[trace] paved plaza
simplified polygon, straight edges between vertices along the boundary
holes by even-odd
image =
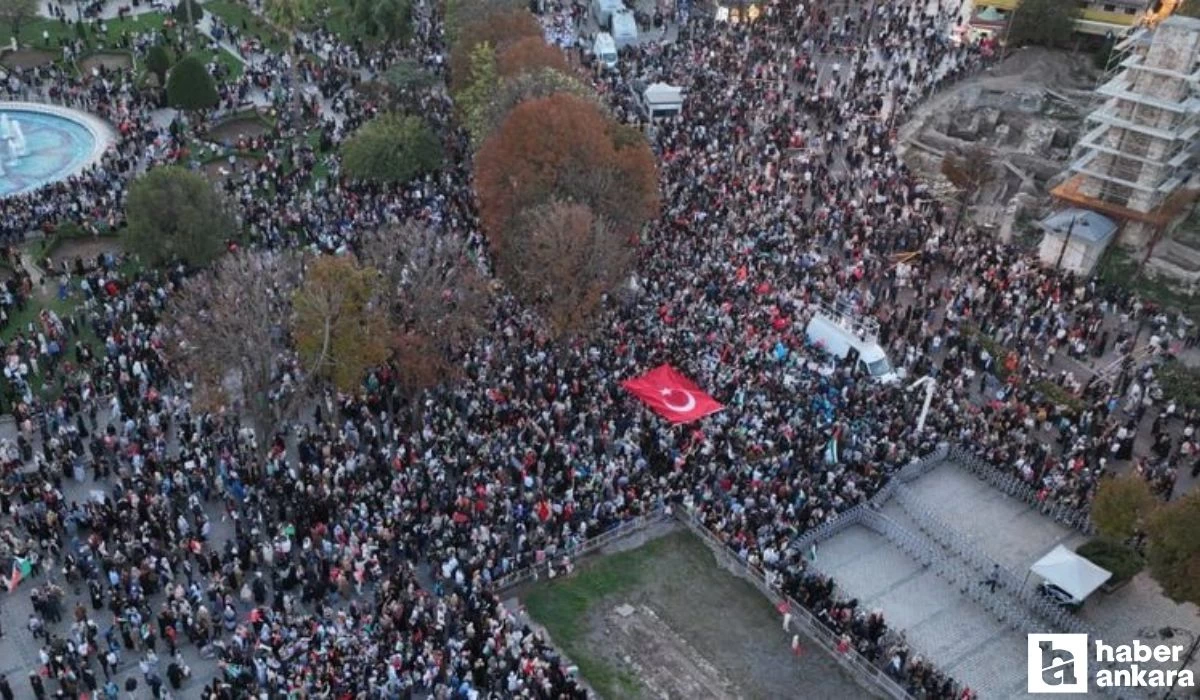
[[[927,655],[941,668],[963,680],[985,698],[1026,697],[1026,632],[1055,630],[1014,628],[1011,623],[970,596],[978,593],[988,575],[981,572],[976,590],[967,590],[939,575],[939,565],[926,566],[879,532],[857,524],[821,544],[815,566],[833,577],[846,594],[857,598],[865,609],[882,611],[891,626],[904,631],[915,653]],[[952,464],[946,463],[908,486],[910,496],[986,560],[993,561],[1022,581],[1032,563],[1059,544],[1074,550],[1088,538],[1061,525]],[[1178,605],[1163,596],[1157,584],[1144,572],[1113,593],[1095,592],[1078,615],[1090,632],[1111,643],[1128,643],[1133,639],[1152,640],[1162,627],[1181,628],[1174,643],[1187,645],[1200,628],[1196,605]],[[893,498],[879,513],[902,529],[923,538],[913,517]],[[1007,594],[1001,589],[986,595],[1001,597]],[[1200,664],[1194,659],[1189,668],[1200,672]],[[1036,586],[1035,575],[1025,585]]]

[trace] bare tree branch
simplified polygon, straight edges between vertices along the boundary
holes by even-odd
[[[211,269],[188,279],[168,306],[169,356],[194,384],[193,399],[200,410],[232,410],[251,420],[262,446],[271,433],[292,416],[298,403],[307,392],[297,367],[287,328],[292,294],[300,279],[300,265],[295,255],[275,252],[239,253],[224,255]]]

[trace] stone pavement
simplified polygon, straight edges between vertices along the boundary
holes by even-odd
[[[833,577],[845,595],[857,598],[864,609],[881,611],[892,629],[904,632],[915,653],[932,660],[938,668],[971,687],[982,698],[1006,698],[1022,695],[1025,688],[1025,636],[1005,626],[936,575],[933,570],[922,566],[878,534],[862,526],[853,526],[821,545],[816,562],[817,568]]]
[[[940,668],[970,685],[984,697],[1025,697],[1026,631],[1052,631],[1013,629],[934,573],[937,566],[925,567],[876,532],[856,524],[821,545],[815,567],[832,576],[846,595],[857,597],[864,608],[881,610],[892,627],[905,632],[915,651],[931,658]],[[1021,502],[1008,497],[952,464],[945,464],[908,486],[914,495],[942,523],[950,527],[984,557],[992,559],[1022,581],[1030,565],[1059,543],[1073,550],[1087,538],[1060,525]],[[1187,646],[1200,632],[1197,606],[1177,604],[1167,599],[1145,571],[1128,584],[1112,593],[1095,592],[1078,615],[1100,638],[1111,644],[1128,644],[1132,639],[1153,640],[1165,626],[1176,629],[1173,643]],[[892,502],[882,512],[910,530],[914,530]],[[1200,673],[1200,660],[1193,660],[1189,668]],[[1038,578],[1032,575],[1026,585],[1035,586]]]

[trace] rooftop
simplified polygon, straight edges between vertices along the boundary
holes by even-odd
[[[1048,233],[1067,234],[1075,238],[1080,238],[1094,244],[1103,243],[1113,236],[1119,226],[1111,219],[1098,213],[1083,208],[1068,208],[1056,212],[1039,222],[1040,227]]]
[[[1185,29],[1193,31],[1200,31],[1200,18],[1190,17],[1176,13],[1164,20],[1159,26]]]

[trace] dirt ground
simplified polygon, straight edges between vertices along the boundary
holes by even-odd
[[[130,55],[123,53],[98,53],[83,59],[80,63],[80,70],[85,73],[90,73],[95,67],[102,66],[107,69],[111,70],[131,68],[132,64],[132,59]]]
[[[545,584],[544,590],[569,599],[559,610],[573,609],[579,619],[536,618],[540,606],[529,604],[529,613],[546,626],[553,640],[564,637],[564,652],[580,666],[585,678],[607,697],[660,698],[834,698],[863,697],[867,693],[811,642],[802,639],[802,653],[797,657],[790,648],[791,636],[783,631],[778,612],[753,586],[719,568],[708,547],[686,532],[673,533],[636,550],[585,562],[570,580]],[[576,583],[596,593],[597,582],[617,578],[634,583],[614,586],[613,593],[597,596],[581,608]],[[598,665],[613,674],[617,681],[598,685],[588,672]]]
[[[269,130],[268,126],[258,119],[253,117],[245,117],[225,121],[210,129],[208,133],[208,140],[218,143],[233,143],[243,137],[252,137],[267,133]]]
[[[7,67],[16,68],[29,68],[41,66],[51,63],[57,59],[59,55],[54,52],[29,49],[6,52],[0,59],[0,63]]]
[[[1048,191],[1061,177],[1070,156],[1070,147],[1081,135],[1099,75],[1090,54],[1027,47],[1014,52],[1002,63],[943,89],[907,115],[899,130],[898,151],[935,191],[949,196],[953,188],[940,172],[944,154],[978,146],[986,150],[993,165],[989,179],[974,199],[970,217],[975,224],[1004,230],[1003,235],[1012,236],[1018,205],[1036,217],[1048,202]]]
[[[59,270],[63,261],[73,268],[75,259],[81,258],[86,268],[94,267],[97,256],[103,253],[112,252],[120,252],[122,249],[121,238],[105,237],[103,238],[79,239],[64,241],[50,256],[51,263],[55,270]],[[43,264],[40,259],[37,264]]]

